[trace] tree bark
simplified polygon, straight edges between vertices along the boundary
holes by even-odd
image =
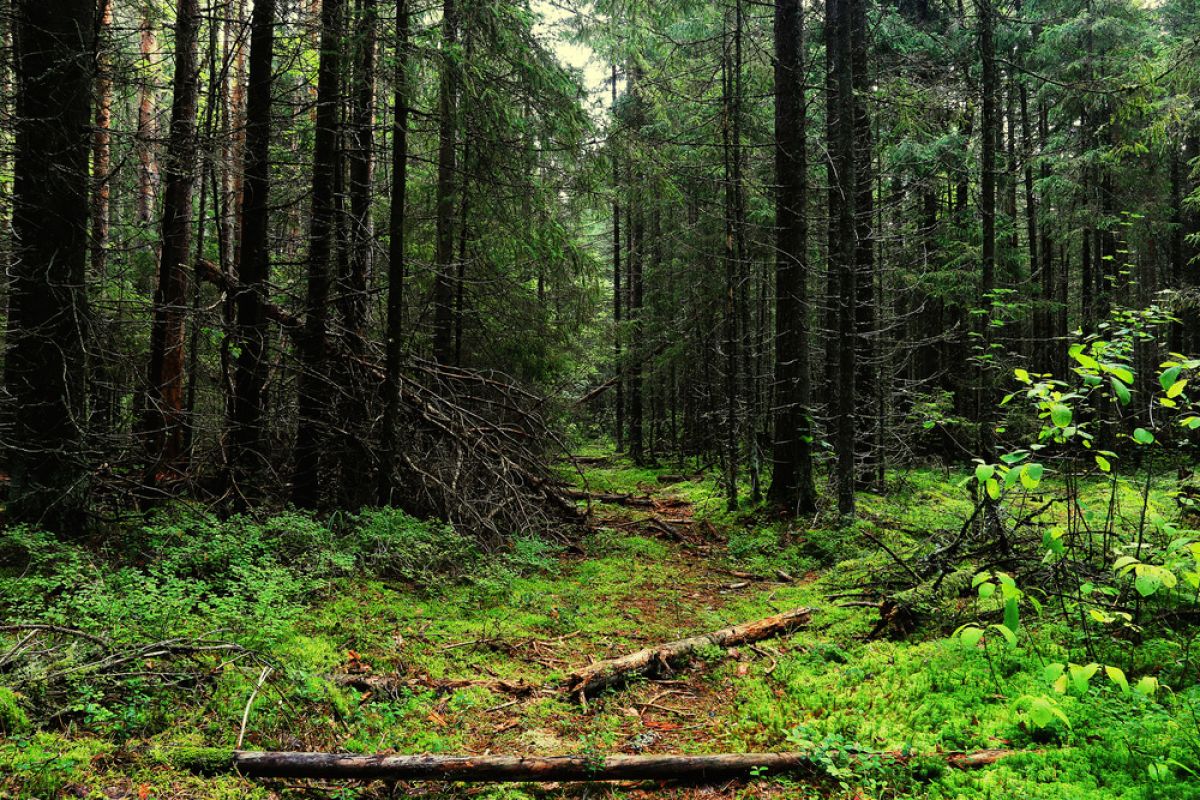
[[[768,499],[772,504],[793,514],[810,513],[815,509],[815,489],[812,476],[809,353],[809,323],[807,238],[808,234],[807,202],[808,188],[806,139],[807,133],[807,107],[804,85],[804,10],[801,0],[778,0],[775,9],[775,95],[776,244],[775,379],[773,470]]]
[[[837,337],[836,390],[835,467],[838,510],[843,517],[853,516],[855,510],[857,405],[856,390],[856,314],[857,288],[855,202],[857,195],[854,96],[850,0],[826,0],[827,118],[830,166],[828,253],[831,282],[836,284]]]
[[[187,264],[190,258],[194,169],[197,154],[196,119],[199,87],[197,57],[200,10],[198,0],[179,0],[174,33],[176,52],[170,132],[166,161],[160,256],[150,344],[150,355],[143,435],[146,463],[145,479],[151,486],[161,472],[181,470],[183,466],[186,421],[184,417],[185,329],[189,285]]]
[[[149,225],[152,219],[159,178],[157,162],[155,155],[155,142],[158,134],[155,119],[155,100],[153,83],[149,73],[156,51],[156,38],[148,7],[142,9],[139,28],[139,46],[141,59],[138,95],[137,130],[137,146],[139,162],[137,204],[137,220],[142,225]]]
[[[725,648],[751,643],[786,634],[809,623],[813,612],[811,608],[800,608],[769,617],[729,627],[709,633],[651,647],[617,658],[600,661],[569,674],[564,683],[564,693],[581,698],[624,682],[635,675],[652,675],[669,669],[671,665],[691,657],[698,649],[710,646]]]
[[[451,363],[453,356],[453,310],[454,214],[456,206],[456,143],[458,92],[459,86],[457,56],[455,52],[458,40],[458,12],[456,0],[444,0],[442,26],[442,56],[438,108],[439,141],[438,154],[436,197],[435,268],[433,295],[434,313],[433,350],[434,359],[441,363]]]
[[[620,179],[618,145],[615,134],[616,122],[610,139],[613,191],[612,216],[613,312],[614,327],[615,383],[616,387],[615,402],[615,421],[614,438],[616,450],[620,453],[624,448],[624,400],[625,368],[622,350],[622,275],[621,252],[622,245],[621,226]],[[617,65],[615,61],[611,64],[611,86],[612,106],[615,112],[617,100]]]
[[[658,755],[562,756],[361,755],[303,752],[224,751],[216,750],[190,754],[182,765],[201,772],[232,770],[251,778],[309,778],[333,780],[504,782],[603,781],[628,780],[673,780],[689,782],[711,782],[788,773],[823,773],[819,759],[825,754],[796,752],[693,755]],[[987,750],[968,753],[939,753],[934,756],[953,768],[970,769],[986,767],[1016,752],[1010,750]],[[923,756],[918,754],[883,752],[869,755],[901,763]]]
[[[244,497],[261,477],[268,462],[262,421],[265,413],[267,370],[267,352],[270,330],[266,312],[270,276],[269,219],[271,111],[276,0],[255,0],[251,20],[241,228],[237,275],[242,288],[234,294],[236,314],[235,340],[238,348],[231,406],[231,476],[238,485],[238,495]]]
[[[389,260],[388,275],[385,371],[383,390],[384,405],[383,440],[379,487],[380,503],[391,503],[402,446],[399,436],[399,421],[401,402],[401,378],[404,326],[404,296],[406,273],[405,250],[405,208],[407,185],[409,92],[408,87],[408,62],[409,14],[407,0],[396,0],[397,46],[393,101],[394,109],[393,126],[391,192],[389,219]]]
[[[86,376],[85,329],[88,312],[84,285],[88,252],[90,128],[97,0],[23,0],[14,5],[16,102],[13,213],[14,259],[10,267],[9,304],[4,381],[14,409],[11,438],[6,442],[12,490],[7,510],[10,521],[32,522],[61,533],[80,534],[86,507],[89,463],[84,447]]]
[[[329,398],[327,354],[327,330],[331,259],[335,218],[335,185],[338,162],[338,130],[341,95],[340,82],[340,44],[343,0],[322,0],[312,191],[304,330],[299,349],[302,367],[298,382],[298,418],[292,500],[300,508],[314,508],[320,505]]]

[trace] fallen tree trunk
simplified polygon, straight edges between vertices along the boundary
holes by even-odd
[[[248,777],[407,781],[516,782],[644,780],[670,780],[701,782],[787,773],[818,773],[821,769],[814,753],[763,753],[695,755],[617,755],[599,758],[582,756],[536,757],[514,756],[383,755],[356,755],[310,752],[235,751],[203,748],[183,751],[175,759],[179,765],[199,772],[214,773],[234,770]],[[989,750],[976,753],[940,753],[931,757],[944,759],[948,766],[965,769],[987,766],[1014,752],[1005,750]],[[880,758],[902,763],[918,756],[898,753],[863,753],[864,758]]]
[[[569,674],[564,685],[565,692],[582,700],[598,691],[621,683],[636,675],[652,675],[669,670],[672,665],[688,658],[702,647],[713,646],[725,648],[752,643],[788,633],[809,623],[813,610],[809,608],[800,608],[773,616],[641,650],[621,657],[598,662]]]
[[[569,488],[563,490],[563,494],[571,499],[592,502],[600,502],[629,507],[654,507],[654,500],[649,496],[639,496],[630,494],[610,493],[593,493]]]

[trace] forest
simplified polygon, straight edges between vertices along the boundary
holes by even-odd
[[[0,0],[0,798],[308,798],[676,798],[1150,800],[1200,795],[1200,0]]]

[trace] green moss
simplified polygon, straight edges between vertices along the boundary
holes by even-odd
[[[26,730],[30,724],[25,711],[20,707],[18,695],[10,689],[0,686],[0,732],[8,736],[13,736]]]
[[[234,766],[234,750],[230,748],[202,747],[192,746],[182,746],[162,752],[165,762],[176,768],[204,775],[218,774],[231,771]]]

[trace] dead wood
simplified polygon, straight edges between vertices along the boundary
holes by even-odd
[[[567,756],[548,757],[479,755],[357,755],[311,752],[215,751],[186,754],[181,765],[203,773],[232,769],[248,777],[344,780],[515,782],[650,780],[706,782],[789,773],[819,774],[821,770],[816,753],[795,752],[695,755],[614,755],[605,757]],[[966,770],[991,765],[1015,751],[989,750],[976,753],[940,753],[931,757],[944,759],[948,766]],[[918,756],[886,752],[862,754],[902,763]]]
[[[672,666],[691,657],[699,649],[709,646],[724,648],[747,644],[782,635],[807,625],[811,620],[813,609],[800,608],[769,617],[641,650],[618,658],[601,661],[575,671],[566,678],[562,691],[581,700],[605,688],[617,685],[636,675],[656,675],[669,672]]]

